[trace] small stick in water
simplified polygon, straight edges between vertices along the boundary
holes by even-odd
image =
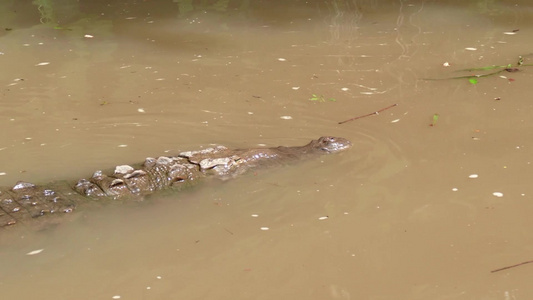
[[[394,104],[379,110],[372,113],[371,113],[364,115],[349,119],[338,123],[338,124],[342,124],[347,122],[356,120],[361,118],[370,116],[374,115],[378,115],[379,113],[396,106],[399,104]]]
[[[533,260],[529,260],[531,261],[526,261],[521,263],[509,266],[494,270],[491,271],[491,273],[492,273],[508,269],[520,266],[521,265],[527,264],[529,263],[533,263]]]

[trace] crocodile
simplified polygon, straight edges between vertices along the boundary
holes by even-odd
[[[75,211],[78,206],[90,201],[126,199],[142,197],[163,189],[181,189],[195,184],[203,178],[212,177],[224,180],[230,179],[254,169],[265,166],[279,165],[305,158],[309,158],[323,154],[334,153],[350,148],[352,144],[346,139],[338,137],[324,136],[303,146],[286,147],[282,146],[269,148],[229,149],[223,146],[218,146],[195,151],[182,152],[175,156],[162,156],[155,158],[149,157],[141,164],[133,166],[129,165],[122,165],[116,166],[112,174],[107,175],[99,169],[88,179],[81,179],[75,183],[67,181],[53,182],[46,185],[37,185],[32,183],[19,181],[11,188],[0,188],[0,228],[10,227],[16,224],[28,223],[34,219],[49,215],[67,214]]]

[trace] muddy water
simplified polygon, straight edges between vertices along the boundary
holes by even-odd
[[[89,176],[96,169],[140,161],[146,157],[195,149],[215,143],[233,147],[300,145],[324,134],[351,139],[355,147],[346,152],[282,168],[266,170],[223,183],[212,182],[184,193],[157,195],[142,203],[84,208],[45,231],[16,228],[0,231],[0,285],[4,299],[323,299],[529,299],[533,293],[530,281],[533,263],[493,273],[494,269],[533,260],[532,224],[533,195],[531,154],[532,70],[528,67],[479,78],[475,85],[467,79],[423,80],[477,74],[481,72],[454,72],[459,69],[515,64],[521,54],[525,64],[533,64],[531,55],[533,8],[527,1],[363,1],[295,2],[276,1],[208,2],[207,7],[185,1],[62,2],[3,1],[0,40],[1,86],[0,185],[9,186],[20,180],[42,183]],[[398,103],[379,114],[339,125],[339,121],[367,114]],[[432,127],[434,113],[440,115]]]

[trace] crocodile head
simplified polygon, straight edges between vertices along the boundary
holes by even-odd
[[[328,153],[333,153],[345,150],[351,147],[352,145],[350,141],[344,138],[338,137],[325,136],[319,138],[318,140],[314,140],[309,145],[317,150],[322,151]]]

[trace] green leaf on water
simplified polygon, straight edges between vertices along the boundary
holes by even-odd
[[[312,97],[308,99],[311,101],[318,101],[319,99],[319,98],[316,94],[312,94]]]
[[[435,126],[438,120],[439,116],[440,115],[435,113],[433,116],[432,126]]]
[[[469,82],[472,84],[474,84],[474,85],[478,83],[478,80],[475,78],[469,78]]]
[[[438,122],[439,114],[436,113],[433,115],[432,122],[431,124],[428,125],[432,127],[436,126],[437,120]]]
[[[325,99],[323,95],[312,94],[312,97],[308,99],[311,101],[325,102]]]
[[[73,29],[64,27],[58,26],[54,26],[54,29],[60,30],[64,30],[73,31],[71,30]]]
[[[323,102],[329,101],[334,102],[337,100],[334,98],[327,98],[322,95],[312,94],[312,98],[311,96],[308,100],[312,101]]]

